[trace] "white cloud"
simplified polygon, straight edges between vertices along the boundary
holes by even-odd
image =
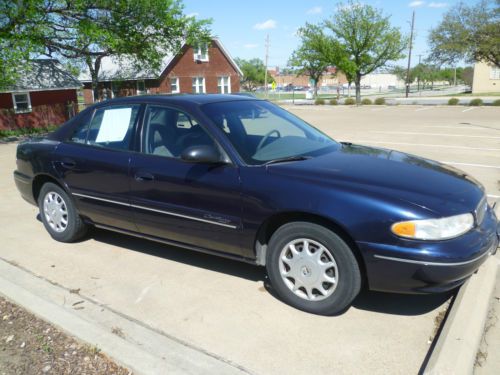
[[[258,23],[254,25],[254,29],[258,30],[262,30],[273,29],[277,27],[277,22],[274,20],[272,18],[261,23]]]
[[[421,6],[425,4],[425,1],[416,0],[418,1],[413,1],[408,4],[409,7],[417,7]]]
[[[242,47],[249,49],[257,48],[260,45],[256,44],[251,43],[247,44],[243,44],[245,45]]]
[[[309,9],[306,13],[309,14],[321,14],[323,10],[322,7],[318,6],[316,6],[314,7]]]
[[[448,4],[444,2],[432,2],[427,5],[431,8],[443,8],[448,6]]]

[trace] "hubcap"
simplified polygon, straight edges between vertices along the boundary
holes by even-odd
[[[294,294],[303,299],[310,301],[320,301],[330,296],[336,290],[339,275],[337,265],[331,252],[324,246],[318,242],[311,239],[301,238],[290,242],[281,250],[279,265],[281,277],[285,284]]]
[[[50,192],[45,195],[43,202],[43,211],[47,222],[52,229],[56,232],[60,233],[67,229],[68,221],[68,214],[67,207],[65,202],[61,196],[55,192]]]

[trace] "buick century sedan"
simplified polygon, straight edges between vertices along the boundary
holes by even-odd
[[[23,198],[38,207],[45,229],[56,241],[71,242],[82,239],[90,227],[102,228],[188,249],[235,259],[265,267],[272,287],[284,302],[311,313],[330,315],[344,311],[363,288],[381,291],[416,293],[430,293],[448,291],[462,284],[498,247],[499,225],[493,208],[487,203],[484,187],[466,173],[446,165],[400,152],[336,141],[287,111],[266,101],[235,95],[194,95],[164,96],[158,95],[116,99],[97,104],[83,111],[47,137],[23,142],[17,147],[17,169],[14,173],[15,182]]]

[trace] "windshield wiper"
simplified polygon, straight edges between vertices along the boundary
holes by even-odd
[[[309,156],[290,156],[292,157],[287,157],[274,159],[264,163],[264,165],[268,165],[273,164],[285,162],[298,161],[307,160],[312,158]]]

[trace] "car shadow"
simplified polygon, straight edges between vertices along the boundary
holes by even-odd
[[[280,299],[275,292],[269,282],[264,268],[230,259],[220,257],[160,243],[105,230],[94,228],[89,236],[96,241],[120,247],[152,256],[181,263],[188,265],[226,274],[256,282],[262,282],[264,287],[259,286],[259,290],[269,292],[275,299]],[[354,301],[351,308],[387,314],[412,316],[424,314],[436,309],[443,304],[452,296],[454,292],[426,295],[411,295],[377,292],[363,290]],[[349,308],[335,315],[343,315]]]

